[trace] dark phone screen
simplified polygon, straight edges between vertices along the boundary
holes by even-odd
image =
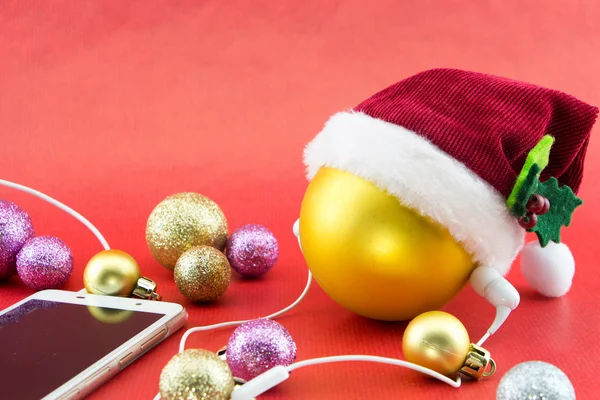
[[[164,314],[130,311],[38,300],[31,300],[0,316],[0,395],[1,399],[39,400],[65,383],[139,333],[160,319]]]

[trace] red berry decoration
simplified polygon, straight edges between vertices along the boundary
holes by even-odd
[[[533,194],[527,203],[526,208],[527,211],[536,214],[541,214],[541,211],[543,211],[545,204],[545,198],[542,196],[538,194]]]
[[[550,207],[550,203],[549,199],[544,197],[544,204],[541,210],[537,212],[538,215],[542,215],[547,213],[549,211]]]
[[[537,222],[537,216],[536,214],[532,212],[528,212],[526,215],[519,219],[519,225],[525,229],[530,229],[536,226]]]

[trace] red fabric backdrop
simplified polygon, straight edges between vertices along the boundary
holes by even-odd
[[[128,251],[139,261],[145,274],[156,279],[166,300],[188,304],[191,326],[265,315],[293,301],[303,287],[307,271],[291,231],[306,186],[301,159],[302,149],[332,112],[354,105],[386,85],[424,69],[442,66],[492,73],[564,90],[592,104],[600,105],[600,27],[600,3],[593,1],[437,1],[401,2],[394,0],[368,2],[350,1],[58,1],[3,0],[0,6],[0,176],[44,191],[80,211],[99,227],[113,247]],[[522,304],[488,346],[499,366],[495,377],[456,390],[400,368],[358,363],[321,366],[300,370],[286,383],[265,395],[265,399],[338,399],[397,398],[492,399],[502,374],[521,361],[540,359],[556,364],[570,375],[580,398],[593,398],[598,361],[600,278],[596,271],[600,254],[593,231],[600,222],[597,212],[600,142],[593,136],[589,149],[584,182],[580,194],[587,204],[576,212],[571,228],[563,234],[579,263],[572,292],[560,300],[544,300],[528,289],[516,267],[509,276],[522,293]],[[261,223],[272,229],[280,241],[281,255],[278,265],[261,282],[234,281],[222,299],[212,306],[189,305],[176,289],[169,272],[152,260],[144,239],[145,221],[154,206],[169,194],[193,190],[213,198],[225,211],[232,229],[249,222]],[[280,320],[297,340],[299,359],[335,354],[360,353],[400,357],[404,324],[371,322],[344,311],[315,286],[301,305]],[[73,250],[77,267],[66,289],[80,290],[84,263],[101,248],[93,236],[74,219],[32,197],[0,187],[0,197],[14,201],[30,212],[39,233],[61,236]],[[157,391],[158,375],[176,349],[183,330],[104,385],[91,397],[96,400],[117,398],[150,399]],[[468,288],[446,308],[461,319],[474,337],[483,333],[494,311]],[[216,350],[225,344],[231,329],[192,336],[190,345]],[[0,286],[0,307],[5,307],[32,293],[16,280]]]

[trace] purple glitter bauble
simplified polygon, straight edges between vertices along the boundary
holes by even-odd
[[[28,286],[36,290],[55,289],[60,287],[66,283],[73,271],[73,258],[70,250],[68,246],[58,238],[49,236],[40,236],[31,239],[26,243],[18,254],[16,264],[18,274],[22,281]]]
[[[234,376],[245,380],[249,380],[276,366],[289,366],[295,361],[297,348],[290,334],[281,324],[269,319],[258,319],[241,324],[233,333],[228,342],[226,352],[226,360]]]
[[[26,242],[35,235],[33,224],[29,216],[25,211],[15,204],[4,200],[0,200],[0,280],[8,278],[16,273],[16,256]]]
[[[247,277],[259,277],[265,274],[276,264],[279,254],[278,242],[272,232],[263,226],[258,224],[249,224],[239,228],[233,232],[228,241],[226,249],[226,254],[232,268],[241,275]]]

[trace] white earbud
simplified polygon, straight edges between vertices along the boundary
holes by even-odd
[[[474,290],[491,304],[496,307],[496,315],[492,324],[488,330],[488,334],[493,335],[508,317],[511,311],[515,309],[519,304],[520,300],[520,295],[513,285],[498,273],[498,271],[490,267],[481,266],[475,269],[471,275],[470,280],[472,286]]]
[[[299,227],[299,219],[297,219],[294,224],[293,227],[293,232],[296,237],[298,241],[298,245],[299,245],[301,252],[302,250],[299,234],[300,234]]]

